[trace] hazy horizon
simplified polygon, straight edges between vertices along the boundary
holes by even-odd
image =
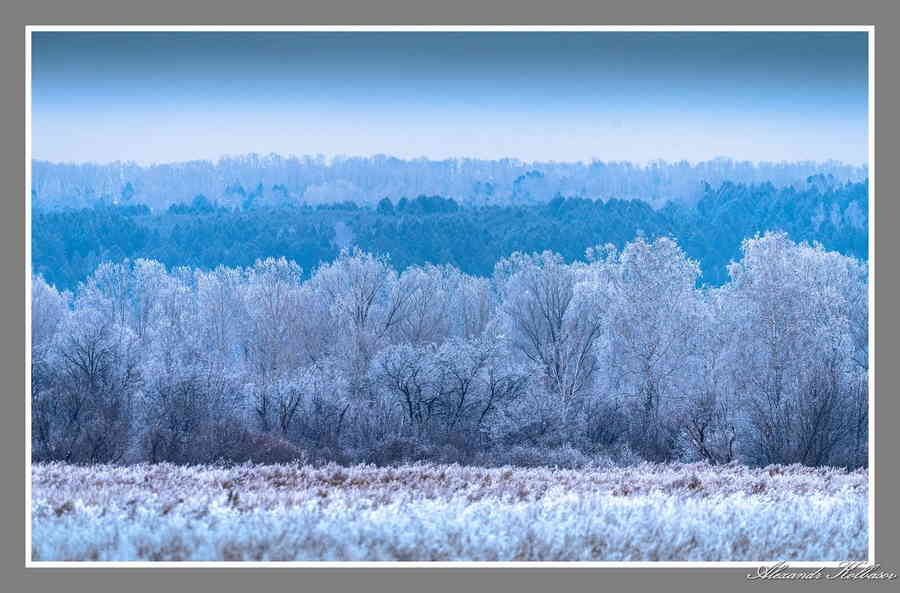
[[[133,162],[143,166],[249,155],[352,157],[387,155],[406,160],[465,158],[529,162],[698,162],[724,158],[742,162],[838,162],[868,166],[868,40],[865,32],[539,32],[190,33],[140,32],[34,32],[32,39],[32,159],[63,163]]]
[[[143,168],[166,166],[198,162],[208,162],[215,165],[224,161],[254,157],[265,158],[274,157],[286,160],[295,159],[323,159],[328,165],[340,160],[386,158],[409,162],[424,160],[431,162],[478,160],[490,162],[516,162],[525,165],[553,164],[560,165],[590,164],[600,162],[609,164],[623,163],[642,168],[650,167],[655,164],[670,165],[684,162],[692,166],[720,161],[741,164],[749,163],[754,166],[767,165],[795,165],[805,163],[820,165],[831,164],[868,169],[869,163],[851,163],[835,159],[782,161],[738,159],[725,154],[702,160],[676,159],[650,159],[642,161],[619,159],[600,159],[560,160],[546,159],[528,160],[510,156],[483,159],[466,155],[453,155],[442,158],[431,158],[426,156],[404,157],[380,152],[365,154],[350,154],[338,153],[325,155],[306,153],[302,154],[273,152],[267,153],[245,152],[233,154],[222,154],[217,157],[156,161],[117,160],[111,161],[77,160],[56,161],[34,157],[30,160],[55,165],[95,165],[99,167],[114,165],[133,165]]]
[[[225,161],[254,157],[265,158],[274,157],[286,160],[295,159],[322,159],[329,165],[336,161],[342,160],[383,158],[411,162],[422,160],[433,162],[476,160],[491,162],[516,162],[525,165],[553,164],[560,165],[590,164],[600,162],[608,164],[621,163],[643,168],[657,164],[670,165],[686,162],[691,166],[720,161],[741,164],[748,163],[754,166],[767,165],[793,165],[807,163],[823,165],[831,164],[868,169],[868,163],[851,163],[835,159],[789,161],[751,160],[739,159],[724,155],[702,160],[676,159],[678,160],[652,159],[641,161],[617,159],[559,160],[546,159],[534,160],[527,160],[509,156],[485,159],[463,155],[454,155],[439,159],[423,156],[406,158],[384,153],[356,154],[347,154],[339,153],[327,155],[318,154],[268,153],[256,153],[249,152],[236,154],[223,154],[218,157],[157,161],[116,160],[112,161],[76,160],[56,161],[34,157],[31,161],[44,162],[53,165],[85,165],[108,166],[119,164],[148,168],[156,166],[168,166],[196,162],[208,162],[215,165]]]

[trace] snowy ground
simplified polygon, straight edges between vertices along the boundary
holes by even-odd
[[[866,559],[868,472],[777,466],[759,469],[731,466],[644,464],[626,468],[570,470],[411,465],[393,468],[283,465],[222,467],[134,466],[129,467],[34,464],[33,469],[32,560],[166,561],[252,560],[591,561],[829,561]]]

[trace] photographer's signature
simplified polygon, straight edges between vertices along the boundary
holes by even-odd
[[[869,563],[860,561],[846,562],[835,568],[827,568],[823,567],[804,569],[790,567],[788,563],[783,560],[773,565],[760,566],[756,572],[747,573],[747,580],[826,580],[849,581],[888,581],[895,580],[898,576],[895,572],[884,570],[879,563]]]

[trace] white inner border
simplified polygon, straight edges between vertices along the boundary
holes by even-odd
[[[168,26],[146,25],[130,26],[80,25],[76,26],[37,25],[26,27],[26,136],[25,140],[26,152],[26,375],[26,528],[25,567],[118,567],[348,567],[386,568],[459,567],[611,567],[646,568],[701,567],[714,568],[771,566],[776,562],[686,562],[538,561],[505,562],[351,561],[332,562],[324,561],[181,561],[168,562],[32,561],[31,556],[32,541],[31,524],[31,488],[32,478],[31,455],[31,256],[31,206],[32,124],[31,95],[32,71],[31,32],[114,32],[118,31],[151,32],[253,31],[266,32],[340,32],[388,32],[487,32],[491,31],[522,32],[611,32],[620,31],[643,32],[761,32],[765,31],[820,32],[839,31],[868,33],[868,166],[869,176],[868,251],[869,326],[868,331],[869,363],[868,378],[869,398],[869,479],[868,564],[875,564],[874,437],[875,354],[874,343],[874,275],[875,259],[874,226],[875,173],[874,134],[874,25],[811,25],[665,26],[527,25],[469,25],[385,26],[381,25],[327,26],[190,25]],[[790,562],[791,567],[840,567],[843,562]]]

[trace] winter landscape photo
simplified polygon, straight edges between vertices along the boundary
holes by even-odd
[[[31,562],[822,562],[865,561],[870,550],[870,29],[743,30],[473,29],[116,30],[39,27],[30,31],[30,247],[29,542]]]

